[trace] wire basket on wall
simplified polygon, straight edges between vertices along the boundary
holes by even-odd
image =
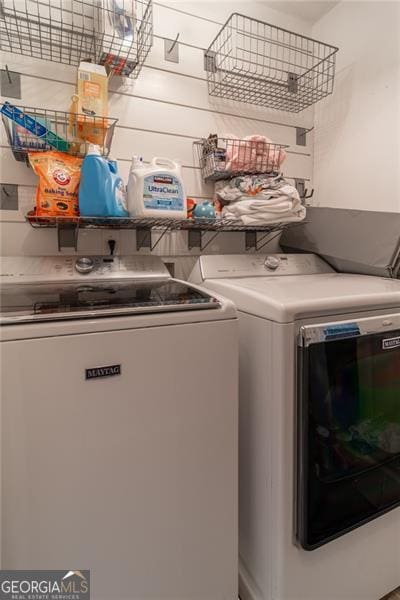
[[[209,95],[292,112],[299,112],[333,92],[336,55],[338,48],[304,36],[234,12],[222,28],[206,52],[205,59],[207,72]]]
[[[114,130],[117,120],[109,118],[88,116],[84,114],[72,114],[68,112],[26,107],[16,107],[4,102],[1,108],[3,122],[11,149],[16,160],[29,164],[28,152],[43,152],[49,150],[54,150],[68,153],[73,155],[85,157],[89,143],[98,144],[102,155],[109,156]]]
[[[108,71],[120,75],[137,77],[152,45],[153,39],[152,0],[0,0],[0,36],[1,50],[66,64],[77,65],[82,61],[89,61],[108,66]]]
[[[250,139],[233,139],[220,137],[212,135],[208,139],[204,138],[194,142],[202,176],[205,181],[216,181],[241,175],[279,172],[285,156],[284,150],[287,146],[262,140]]]

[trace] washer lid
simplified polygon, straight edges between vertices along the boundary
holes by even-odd
[[[220,302],[214,297],[183,282],[171,279],[156,281],[144,281],[138,282],[122,280],[118,281],[91,281],[79,283],[68,283],[4,285],[1,290],[0,299],[0,324],[5,325],[44,321],[116,316],[120,315],[220,308]]]
[[[386,308],[400,309],[400,281],[372,276],[332,273],[321,274],[266,277],[259,277],[220,279],[209,279],[204,282],[204,286],[232,300],[239,310],[281,323],[290,322],[305,317],[356,312]]]

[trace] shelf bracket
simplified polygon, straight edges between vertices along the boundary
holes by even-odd
[[[199,230],[189,229],[188,232],[188,248],[189,250],[196,249],[200,249],[201,251],[202,245],[202,232]]]
[[[206,50],[204,52],[204,70],[208,72],[215,73],[216,73],[217,69],[216,64],[216,51]]]
[[[296,127],[296,145],[301,146],[306,146],[307,141],[306,136],[308,130],[304,128],[298,127]]]
[[[245,247],[246,251],[250,250],[257,249],[257,233],[254,231],[246,231],[245,234]]]
[[[20,73],[14,72],[9,70],[7,65],[5,65],[5,69],[1,69],[1,77],[0,81],[1,85],[1,95],[10,98],[21,99],[21,77]]]
[[[78,239],[79,223],[60,223],[57,219],[57,227],[58,249],[59,253],[62,248],[72,248],[76,251],[77,249]]]
[[[158,245],[164,237],[168,231],[170,231],[171,230],[167,227],[165,228],[164,228],[162,232],[159,236],[157,240],[154,244],[150,243],[150,250],[153,251]],[[151,229],[150,231],[150,241],[151,239]]]
[[[200,232],[201,236],[201,243],[200,250],[203,251],[210,245],[221,232],[219,231],[218,231],[214,233],[207,242],[207,243],[203,245],[203,239],[202,234],[205,232]]]
[[[288,91],[291,93],[297,94],[298,92],[298,76],[297,74],[292,72],[287,72],[288,79],[287,83],[288,87]]]
[[[193,229],[188,229],[188,249],[190,250],[194,249],[198,249],[202,252],[210,245],[221,232],[222,231],[216,231],[204,245],[203,240],[203,235],[208,231]],[[207,233],[212,233],[211,231]]]
[[[271,232],[269,232],[265,234],[258,239],[257,238],[256,250],[259,251],[266,245],[267,245],[269,241],[268,237],[269,238]],[[274,235],[270,238],[273,239]]]
[[[164,37],[164,60],[175,63],[179,63],[179,45],[178,40],[180,35],[179,32],[174,40],[169,39]]]
[[[143,248],[149,248],[151,251],[151,229],[139,227],[137,227],[136,230],[136,247],[137,251],[141,250]]]
[[[279,232],[272,232],[275,234],[271,236],[271,232],[267,233],[267,234],[262,237],[258,242],[256,250],[258,251],[262,250],[265,246],[274,240],[274,239],[282,234],[282,230],[277,231]],[[262,242],[264,243],[259,243]]]
[[[295,187],[301,199],[303,199],[305,195],[305,180],[300,178],[296,178],[294,179],[295,185]]]
[[[307,134],[311,132],[314,128],[315,127],[309,128],[296,127],[296,145],[301,146],[306,146],[307,144]]]
[[[18,211],[19,207],[18,194],[18,185],[14,184],[7,184],[3,183],[5,184],[1,184],[0,209],[3,210],[9,210]]]
[[[270,231],[266,233],[258,238],[257,236],[257,232],[245,232],[246,239],[245,244],[246,251],[251,250],[261,251],[268,243],[272,241],[282,233],[281,229],[277,230]]]

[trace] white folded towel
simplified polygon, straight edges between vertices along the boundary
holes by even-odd
[[[301,203],[297,190],[293,186],[287,185],[277,190],[272,190],[264,191],[252,197],[232,202],[224,207],[222,213],[223,218],[234,220],[241,220],[243,224],[248,225],[266,224],[271,223],[300,221],[304,219],[306,214],[306,209]]]

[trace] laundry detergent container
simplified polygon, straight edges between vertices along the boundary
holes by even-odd
[[[132,161],[128,184],[127,197],[128,211],[131,216],[152,217],[163,217],[173,219],[185,219],[187,215],[187,204],[180,164],[167,158],[154,157],[150,165],[144,165],[141,159],[135,156]]]
[[[126,205],[126,188],[122,179],[118,173],[117,162],[106,158],[101,155],[99,147],[95,145],[90,145],[88,152],[83,162],[81,173],[81,180],[79,188],[79,208],[81,216],[90,217],[128,217],[128,213]]]

